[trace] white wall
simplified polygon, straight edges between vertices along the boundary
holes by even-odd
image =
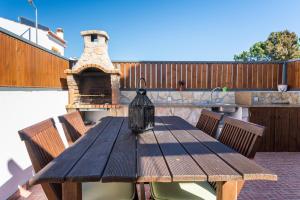
[[[29,38],[29,32],[27,31],[23,36],[23,38],[30,40],[35,43],[36,41],[36,32],[35,28],[13,21],[3,18],[0,17],[0,27],[1,27],[9,31],[14,33],[19,36],[21,36],[29,27],[30,29],[31,35]],[[58,41],[54,39],[50,36],[49,35],[47,31],[41,30],[39,28],[38,33],[38,44],[42,46],[47,49],[52,50],[52,46],[53,47],[57,48],[61,55],[64,55],[64,49],[63,44],[62,44]]]
[[[0,91],[0,138],[1,136],[0,145],[0,200],[5,199],[15,192],[18,189],[18,185],[24,184],[32,174],[31,163],[24,144],[20,139],[17,131],[38,122],[48,118],[53,117],[59,130],[62,139],[65,145],[67,144],[63,131],[59,122],[56,116],[66,113],[65,106],[68,101],[68,96],[67,91],[53,91],[42,90],[26,91],[14,90],[6,91],[2,88]]]

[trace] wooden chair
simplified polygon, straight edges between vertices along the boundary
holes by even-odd
[[[57,130],[54,123],[53,119],[48,119],[19,131],[19,135],[22,141],[24,141],[35,172],[39,171],[62,152],[63,152],[65,148]],[[45,183],[41,185],[48,199],[51,200],[61,199],[62,192],[62,188],[61,184]]]
[[[216,137],[216,133],[218,126],[219,123],[222,118],[223,114],[217,113],[203,109],[200,116],[197,124],[196,127],[209,135],[213,137]]]
[[[221,132],[220,137],[217,139],[224,144],[230,147],[239,153],[250,159],[253,159],[255,155],[259,145],[259,140],[263,135],[265,128],[265,127],[252,123],[236,119],[229,117],[224,117],[224,125]],[[245,181],[239,181],[239,192],[242,188]],[[210,182],[210,183],[216,190],[216,183],[214,182]]]
[[[219,137],[219,141],[230,147],[235,150],[239,153],[249,158],[253,158],[256,152],[258,143],[258,138],[262,137],[264,131],[264,127],[259,125],[235,119],[228,117],[224,117],[224,126]],[[216,182],[196,182],[186,183],[180,182],[178,183],[154,183],[150,184],[151,194],[154,199],[216,199],[216,192],[217,186]],[[181,189],[184,187],[189,188],[190,192],[194,187],[201,188],[201,192],[194,192],[193,195],[197,194],[197,197],[193,197]],[[238,195],[244,185],[244,181],[238,181],[237,185]],[[202,119],[199,119],[200,123],[206,121]],[[204,109],[203,112],[207,113]]]
[[[35,172],[39,171],[47,165],[52,160],[63,152],[65,148],[57,130],[54,123],[53,119],[48,119],[24,129],[19,131],[19,134],[22,141],[24,141],[32,163]],[[114,182],[110,183],[92,182],[90,183],[82,183],[82,199],[90,200],[97,199],[101,200],[110,199],[118,199],[131,200],[136,198],[135,186],[134,183],[122,183]],[[62,200],[62,184],[46,183],[42,183],[42,187],[46,195],[48,200]]]
[[[69,145],[72,144],[79,138],[86,133],[88,129],[85,125],[79,112],[77,111],[76,111],[58,117],[60,122],[61,123],[66,137],[69,144]]]
[[[224,120],[224,125],[219,138],[218,140],[224,144],[230,147],[241,154],[248,158],[254,158],[255,155],[259,144],[259,138],[261,138],[264,132],[265,128],[265,127],[252,123],[243,121],[229,117],[225,117]]]

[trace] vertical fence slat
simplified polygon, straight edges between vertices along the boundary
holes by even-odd
[[[193,64],[192,67],[192,87],[193,89],[197,89],[196,82],[197,84],[197,75],[196,64]]]
[[[186,64],[182,64],[182,79],[185,83],[185,87],[187,87],[187,79],[186,81],[187,75],[187,65]]]
[[[247,64],[243,64],[241,65],[242,71],[242,89],[247,89],[248,85],[248,77],[247,79],[248,73],[247,75],[248,71]]]

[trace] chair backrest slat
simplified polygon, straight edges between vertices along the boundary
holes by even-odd
[[[85,134],[88,129],[85,125],[79,112],[77,111],[76,111],[58,117],[60,122],[61,123],[66,137],[69,144],[71,144],[73,143],[79,138],[83,135]]]
[[[213,137],[216,137],[216,133],[218,126],[219,123],[222,118],[223,115],[219,113],[217,113],[203,109],[200,116],[197,124],[196,127],[209,135]]]
[[[39,171],[43,168],[51,161],[63,152],[65,148],[63,143],[55,126],[53,119],[48,119],[31,126],[21,130],[18,132],[20,137],[22,141],[24,141],[35,172]],[[62,191],[61,184],[46,184],[46,183],[41,185],[48,199],[61,199],[61,193]]]
[[[229,146],[238,152],[245,156],[249,158],[254,158],[259,143],[258,139],[263,135],[265,127],[255,124],[248,122],[243,121],[229,117],[224,117],[224,126],[221,132],[220,136],[218,140],[223,143]]]

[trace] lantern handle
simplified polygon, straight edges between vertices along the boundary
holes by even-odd
[[[145,78],[141,77],[143,78],[140,78],[139,82],[140,84],[140,88],[142,88],[141,83],[142,80],[144,83],[144,88],[143,89],[147,88],[146,87],[146,83]]]

